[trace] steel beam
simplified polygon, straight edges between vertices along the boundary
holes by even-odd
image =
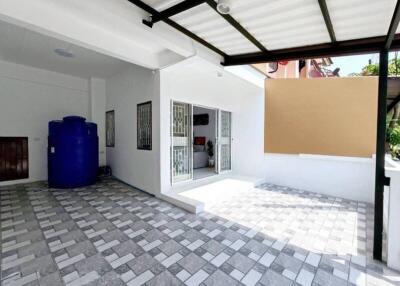
[[[400,95],[396,96],[398,97],[392,99],[393,101],[389,104],[387,108],[387,112],[390,112],[396,105],[397,104],[400,102]],[[388,98],[389,100],[392,98]]]
[[[378,104],[377,111],[377,126],[376,149],[376,160],[375,181],[374,224],[374,234],[373,257],[377,260],[382,260],[382,244],[383,222],[383,201],[384,187],[387,181],[385,174],[385,154],[386,132],[386,125],[387,105],[386,101],[387,93],[388,69],[388,50],[383,50],[380,52],[379,71]]]
[[[329,13],[326,2],[325,0],[318,0],[321,11],[327,28],[329,34],[331,39],[331,42],[334,43],[336,42],[336,38],[334,30]]]
[[[206,0],[206,3],[212,8],[221,16],[231,25],[246,38],[258,48],[262,51],[264,52],[268,52],[268,50],[252,35],[238,22],[231,16],[228,14],[220,14],[217,10],[217,3],[213,0]]]
[[[396,4],[394,13],[392,17],[388,32],[386,37],[384,49],[389,50],[394,39],[398,25],[399,25],[400,17],[400,0],[398,0]]]
[[[203,45],[225,58],[227,56],[224,52],[217,48],[198,36],[177,23],[167,18],[166,19],[162,19],[162,21],[176,29],[184,34],[189,37]],[[159,17],[160,12],[159,12],[153,8],[142,1],[140,0],[127,0],[131,3],[142,9],[151,15]],[[152,26],[152,22],[147,20],[143,20],[143,23],[150,27]]]
[[[227,56],[222,64],[226,66],[272,62],[284,60],[290,60],[307,59],[321,57],[326,57],[362,54],[379,52],[384,47],[386,36],[379,36],[381,37],[363,38],[365,39],[352,40],[337,42],[334,44],[330,43],[296,48],[292,48],[270,51],[266,53],[261,52],[234,56]],[[391,49],[400,49],[400,38],[396,36],[391,45]]]

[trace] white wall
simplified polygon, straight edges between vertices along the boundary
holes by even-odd
[[[115,110],[115,147],[107,147],[107,164],[111,166],[113,175],[119,179],[127,183],[150,193],[155,194],[159,192],[159,124],[159,110],[158,105],[159,99],[159,83],[158,74],[148,69],[134,65],[110,78],[106,79],[106,111]],[[150,100],[152,101],[153,115],[153,123],[152,127],[153,141],[152,151],[137,150],[137,104],[145,102]]]
[[[0,136],[24,136],[28,137],[29,154],[29,179],[7,182],[0,182],[1,185],[12,183],[28,182],[47,179],[47,148],[48,122],[69,115],[80,115],[86,117],[88,112],[88,81],[84,79],[53,72],[15,64],[7,62],[0,61]]]
[[[263,89],[236,77],[227,72],[223,72],[223,76],[219,77],[216,70],[210,69],[201,65],[201,63],[197,63],[186,65],[180,65],[160,72],[161,82],[161,117],[160,122],[161,136],[160,141],[161,151],[160,155],[161,169],[161,189],[163,193],[171,189],[170,178],[170,106],[171,100],[179,101],[213,108],[217,108],[232,112],[233,160],[233,172],[239,172],[243,169],[240,165],[244,160],[256,162],[258,157],[262,158],[262,143],[256,142],[244,147],[251,148],[257,147],[259,151],[250,156],[239,144],[248,140],[242,137],[247,136],[246,128],[252,130],[251,121],[247,122],[247,117],[252,117],[256,122],[260,121],[262,125],[262,113],[257,116],[253,117],[249,114],[242,114],[243,105],[246,101],[255,102],[263,102]],[[253,129],[251,132],[253,134],[259,131]],[[251,141],[255,138],[247,138]]]
[[[375,159],[369,158],[355,158],[332,156],[300,155],[268,154],[266,156],[265,167],[266,181],[277,184],[319,193],[323,194],[372,203],[374,202]]]
[[[387,265],[391,268],[400,271],[400,231],[399,227],[400,207],[399,208],[400,200],[400,165],[389,157],[390,158],[386,158],[385,167],[385,175],[390,178],[390,187],[385,187],[384,202],[384,229],[387,235]]]
[[[89,95],[88,120],[97,124],[98,135],[99,139],[99,165],[102,166],[106,165],[105,128],[105,120],[106,98],[106,93],[105,80],[98,78],[91,78],[89,81],[90,90]]]

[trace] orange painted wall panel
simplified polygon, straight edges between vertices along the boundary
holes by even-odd
[[[359,77],[355,78],[329,78],[307,79],[280,79],[266,80],[265,85],[266,98],[265,103],[265,133],[264,148],[266,153],[303,154],[312,154],[363,157],[370,157],[375,154],[378,83],[377,77]]]

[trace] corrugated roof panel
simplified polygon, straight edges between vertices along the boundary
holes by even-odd
[[[390,23],[394,10],[396,4],[396,0],[326,0],[328,8],[337,39],[339,41],[354,39],[365,38],[377,36],[382,36],[387,34]]]
[[[250,0],[246,1],[238,0],[232,0],[232,11],[231,15],[237,20],[257,39],[268,49],[271,50],[296,47],[330,42],[330,38],[317,0]]]
[[[183,2],[183,0],[142,0],[142,1],[158,11],[160,11],[164,10],[181,2]]]
[[[327,43],[331,41],[322,13],[317,0],[232,0],[231,16],[236,20],[263,45],[269,50],[283,49]],[[337,40],[340,41],[386,35],[396,4],[396,0],[326,0],[329,12]],[[230,55],[258,52],[261,51],[233,27],[207,4],[203,4],[174,16],[171,19],[211,44]],[[183,1],[184,0],[142,0],[159,11],[166,9]],[[396,31],[400,33],[400,26]]]
[[[203,4],[174,16],[171,19],[211,44],[220,49],[229,55],[234,55],[261,51],[241,34],[216,12],[206,4]]]

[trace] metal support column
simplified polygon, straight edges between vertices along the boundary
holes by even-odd
[[[386,104],[388,72],[388,50],[386,48],[380,52],[379,71],[378,103],[377,122],[376,158],[375,185],[375,197],[374,230],[374,238],[373,257],[377,260],[382,260],[382,243],[383,221],[383,201],[384,187],[387,181],[384,168],[385,166],[385,153],[386,131],[386,122],[387,108]]]

